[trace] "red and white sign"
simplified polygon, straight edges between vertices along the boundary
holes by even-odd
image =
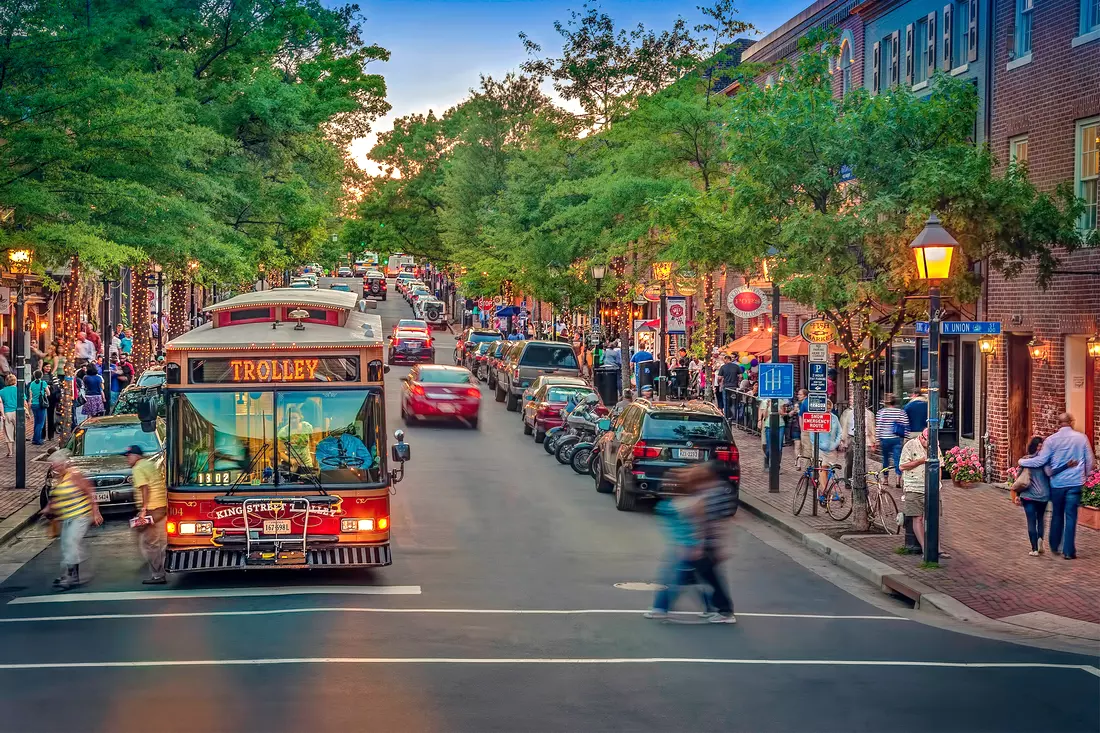
[[[494,304],[492,298],[483,298],[478,301],[479,308],[483,310],[487,310],[491,308]]]
[[[803,432],[818,433],[827,433],[831,432],[833,414],[828,412],[826,413],[811,413],[807,412],[802,414],[801,419],[801,428]]]
[[[768,299],[761,289],[749,286],[743,286],[730,292],[727,297],[727,306],[731,313],[742,318],[754,318],[766,312],[769,306]]]
[[[649,302],[657,302],[660,300],[662,289],[660,285],[649,285],[643,290],[642,297]]]

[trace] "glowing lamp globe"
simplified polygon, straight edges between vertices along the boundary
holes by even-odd
[[[959,244],[943,226],[937,216],[933,213],[929,217],[924,228],[910,245],[913,252],[917,267],[918,277],[922,280],[935,281],[947,279],[950,274],[953,253]]]

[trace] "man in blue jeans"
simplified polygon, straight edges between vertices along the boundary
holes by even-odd
[[[895,470],[897,487],[901,488],[900,456],[903,442],[909,431],[908,414],[896,406],[896,398],[891,393],[884,396],[884,405],[875,415],[875,437],[881,451],[883,469],[888,469],[892,463]]]
[[[1061,553],[1065,560],[1076,559],[1075,536],[1078,510],[1085,479],[1093,469],[1094,457],[1087,436],[1073,429],[1074,419],[1069,413],[1062,413],[1059,417],[1060,429],[1045,440],[1039,454],[1033,457],[1019,459],[1020,467],[1035,468],[1069,466],[1050,477],[1052,513],[1049,535],[1049,546],[1054,554]]]

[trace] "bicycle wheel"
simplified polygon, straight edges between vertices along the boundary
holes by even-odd
[[[852,494],[851,487],[847,479],[841,478],[834,478],[828,485],[826,493],[827,497],[826,510],[830,517],[837,521],[842,521],[848,518],[852,512]]]
[[[887,534],[898,534],[900,528],[896,520],[898,512],[896,503],[892,495],[887,491],[883,490],[879,495],[879,503],[877,519]]]
[[[792,511],[795,516],[799,515],[803,508],[811,485],[811,480],[809,476],[804,474],[800,479],[796,487],[792,500]]]

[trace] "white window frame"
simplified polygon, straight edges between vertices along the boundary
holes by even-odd
[[[1014,25],[1015,33],[1014,46],[1015,58],[1020,59],[1031,55],[1032,49],[1032,24],[1034,13],[1034,0],[1015,0],[1015,14]]]
[[[1081,0],[1080,17],[1080,24],[1079,35],[1083,36],[1095,32],[1100,32],[1100,0]]]
[[[1091,203],[1086,199],[1086,206],[1091,206],[1091,215],[1087,212],[1082,218],[1079,226],[1085,231],[1100,228],[1100,182],[1100,165],[1097,166],[1098,171],[1087,179],[1084,178],[1083,163],[1085,152],[1085,129],[1094,128],[1091,139],[1091,146],[1100,156],[1100,117],[1096,117],[1077,121],[1075,129],[1075,169],[1074,178],[1076,195],[1085,200],[1085,180],[1093,182],[1093,199]]]
[[[1009,138],[1008,142],[1009,150],[1009,163],[1028,165],[1028,135],[1024,134]],[[1023,150],[1023,157],[1019,154],[1021,146]]]
[[[841,99],[851,91],[852,73],[852,68],[854,61],[854,53],[851,42],[846,37],[841,40],[838,64],[839,72],[841,76]]]
[[[928,81],[927,68],[928,20],[924,18],[916,22],[914,30],[913,71],[914,87]]]

